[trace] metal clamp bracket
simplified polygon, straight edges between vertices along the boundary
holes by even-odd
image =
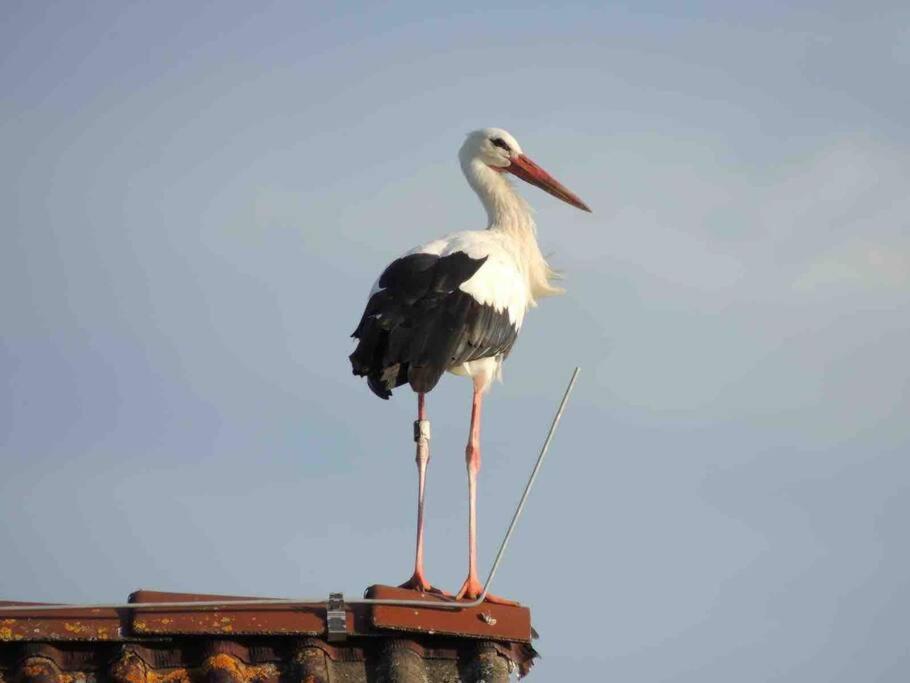
[[[343,593],[330,593],[326,612],[327,634],[327,641],[332,642],[344,641],[347,637],[347,625],[346,612]]]

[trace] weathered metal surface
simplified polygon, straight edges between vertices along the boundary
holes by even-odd
[[[202,634],[242,635],[246,634],[265,635],[320,635],[326,631],[326,610],[324,602],[310,605],[289,606],[248,606],[205,608],[145,607],[132,610],[130,625],[133,633],[145,635]],[[187,594],[150,591],[138,591],[130,595],[130,602],[143,603],[168,602],[200,602],[216,600],[228,601],[250,599],[237,596]],[[348,629],[353,629],[354,624],[353,615],[348,613]]]
[[[23,610],[12,613],[0,613],[0,641],[21,641],[43,637],[49,640],[98,640],[102,641],[119,640],[121,636],[122,617],[116,610],[100,609],[63,608],[50,611],[29,611],[28,607],[45,603],[0,601],[0,606],[21,606]]]
[[[484,603],[479,606],[458,611],[435,609],[430,606],[426,609],[386,605],[372,605],[372,623],[374,628],[476,638],[486,640],[531,642],[530,610],[525,607]],[[367,592],[367,597],[381,599],[418,599],[422,597],[430,604],[438,599],[409,590],[386,586],[371,586]]]

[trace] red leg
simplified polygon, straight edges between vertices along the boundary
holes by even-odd
[[[480,469],[481,460],[480,453],[480,422],[483,394],[480,390],[480,382],[475,379],[469,439],[466,449],[466,461],[468,476],[469,508],[469,526],[468,530],[469,550],[469,569],[468,576],[455,598],[473,600],[479,597],[483,591],[483,585],[479,579],[477,570],[476,533],[476,495],[477,475]],[[487,593],[485,601],[501,604],[515,605],[519,604]]]
[[[424,544],[423,539],[425,486],[426,470],[429,459],[429,423],[426,418],[425,401],[425,393],[418,393],[418,419],[415,424],[416,460],[418,471],[418,502],[417,531],[414,573],[410,579],[399,587],[425,592],[429,591],[441,593],[438,589],[433,588],[425,579],[423,565]]]

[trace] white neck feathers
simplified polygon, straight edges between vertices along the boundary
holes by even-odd
[[[503,172],[497,172],[478,159],[462,160],[462,168],[469,183],[478,195],[488,215],[488,230],[496,230],[508,235],[513,240],[518,263],[527,279],[532,305],[535,299],[562,293],[562,289],[551,283],[559,276],[548,264],[541,252],[536,237],[536,226],[532,216],[532,209],[515,190]]]

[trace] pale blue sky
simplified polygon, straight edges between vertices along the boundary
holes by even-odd
[[[0,19],[0,382],[0,596],[16,599],[110,602],[140,588],[265,595],[358,594],[369,582],[401,582],[410,572],[414,525],[413,398],[406,390],[381,403],[348,370],[349,339],[371,283],[386,262],[410,246],[452,230],[484,227],[482,210],[460,175],[455,155],[466,131],[483,126],[505,126],[534,158],[594,208],[585,215],[530,187],[521,189],[537,210],[542,245],[565,276],[566,295],[534,310],[487,406],[480,490],[480,565],[488,566],[572,366],[583,366],[580,384],[494,589],[532,604],[542,654],[534,680],[723,681],[905,681],[910,673],[910,560],[905,531],[910,511],[910,101],[910,13],[904,3],[627,3],[386,4],[106,2],[7,2]],[[463,454],[470,399],[468,382],[448,376],[429,399],[434,435],[428,490],[428,576],[451,591],[465,578],[466,497]]]

